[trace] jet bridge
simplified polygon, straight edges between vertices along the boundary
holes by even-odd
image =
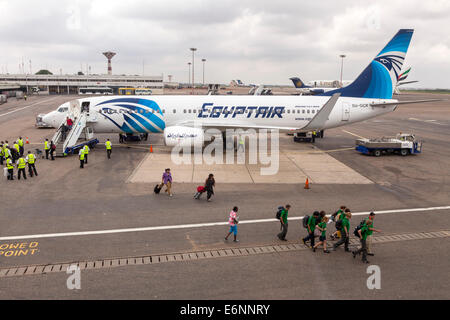
[[[69,154],[73,154],[86,145],[88,145],[92,148],[99,142],[98,139],[94,138],[93,124],[98,121],[96,113],[90,113],[90,106],[88,101],[82,102],[80,106],[80,100],[71,101],[70,103],[68,115],[73,121],[72,128],[67,128],[65,121],[60,125],[53,137],[52,140],[56,147],[55,154],[57,156],[65,156]]]

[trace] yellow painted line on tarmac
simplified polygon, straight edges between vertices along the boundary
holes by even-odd
[[[343,130],[342,131],[351,135],[355,136],[359,138],[365,139],[365,137],[358,135],[354,133],[350,132],[346,130],[341,129]]]

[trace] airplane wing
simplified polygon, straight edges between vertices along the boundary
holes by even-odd
[[[405,104],[424,103],[429,102],[444,101],[449,99],[430,99],[426,100],[419,100],[403,101],[384,103],[378,103],[368,104],[372,107],[377,107],[388,106]]]
[[[339,98],[341,94],[340,93],[336,93],[331,96],[331,97],[320,110],[306,126],[301,129],[315,130],[323,128],[326,122],[329,118],[329,116]]]

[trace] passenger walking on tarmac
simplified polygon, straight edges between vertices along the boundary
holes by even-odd
[[[33,177],[33,171],[36,176],[38,176],[38,174],[35,165],[36,160],[36,156],[30,151],[28,151],[27,158],[26,158],[28,165],[28,169],[30,177]]]
[[[11,157],[9,157],[8,159],[7,157],[6,164],[8,173],[7,180],[14,180],[14,178],[13,174],[14,168],[13,163]]]
[[[52,142],[54,141],[51,141],[50,146],[50,153],[52,162],[54,159],[55,161],[54,157],[54,153],[56,149],[56,145]]]
[[[214,176],[213,174],[209,174],[209,175],[205,182],[205,189],[207,192],[207,201],[209,202],[211,201],[210,197],[214,194],[214,190],[213,189],[215,185],[215,181]]]
[[[124,136],[121,134],[119,134],[119,143],[123,143],[124,141]]]
[[[45,139],[44,146],[46,157],[47,161],[49,158],[50,147],[49,144],[48,139]]]
[[[315,252],[317,247],[318,247],[323,244],[323,252],[326,253],[330,253],[326,246],[327,242],[326,241],[326,231],[327,227],[328,217],[324,216],[321,221],[317,226],[317,228],[321,233],[319,237],[319,241],[313,248],[313,252]]]
[[[278,238],[283,241],[287,241],[286,237],[288,230],[288,212],[291,207],[288,203],[282,210],[280,215],[280,219],[281,227],[282,231],[277,235]]]
[[[374,231],[377,232],[382,232],[381,230],[377,229],[374,228],[374,223],[375,213],[371,211],[368,218],[366,218],[366,225],[369,220],[372,222],[368,225],[367,239],[366,242],[367,251],[367,255],[372,256],[374,256],[374,253],[372,251],[372,235]]]
[[[342,205],[333,215],[332,213],[331,219],[335,221],[336,229],[336,231],[330,236],[331,240],[335,240],[335,238],[340,238],[340,226],[341,222],[337,223],[342,219],[345,209],[346,209],[346,206]]]
[[[22,157],[24,153],[24,142],[22,138],[23,137],[19,137],[18,141],[16,142],[18,142],[19,150],[20,157]]]
[[[109,159],[111,158],[112,146],[112,145],[109,139],[107,139],[107,141],[105,143],[107,154],[107,158]]]
[[[367,245],[366,243],[369,230],[369,228],[372,224],[372,220],[368,219],[367,219],[365,223],[358,231],[360,238],[361,244],[361,248],[355,251],[352,251],[353,257],[354,258],[355,258],[357,254],[361,254],[362,252],[362,262],[366,263],[370,263],[367,259]]]
[[[313,248],[315,244],[315,238],[314,231],[319,220],[320,214],[318,211],[315,211],[311,217],[309,217],[309,218],[307,226],[308,231],[308,235],[304,238],[302,240],[305,246]],[[307,245],[306,241],[310,241],[310,246]]]
[[[166,191],[171,198],[173,195],[171,191],[172,181],[173,180],[171,175],[170,168],[167,168],[163,174],[162,179],[162,184],[161,182],[160,188],[162,188],[165,184],[166,186],[166,188],[165,193]]]
[[[84,150],[82,147],[79,151],[79,152],[80,168],[84,168],[84,163],[85,157]]]
[[[223,239],[226,241],[227,241],[229,236],[233,233],[234,235],[234,242],[239,242],[239,240],[237,240],[237,225],[239,221],[239,216],[237,215],[238,211],[238,207],[236,206],[235,205],[229,215],[229,219],[228,223],[230,226],[229,232],[225,238]]]
[[[26,174],[25,168],[26,166],[26,162],[24,158],[22,157],[21,156],[18,160],[17,169],[18,167],[18,180],[20,180],[21,176],[22,173],[23,175],[23,176],[25,180],[27,179]]]
[[[340,231],[341,235],[341,239],[333,245],[333,250],[336,250],[337,247],[343,244],[344,244],[345,251],[348,252],[350,251],[348,247],[349,245],[349,240],[350,220],[352,215],[350,209],[346,208],[348,209],[345,209],[345,213],[342,218],[341,221],[342,221],[341,226],[342,224]]]
[[[88,156],[90,149],[88,145],[85,145],[83,149],[84,149],[85,160],[85,164],[89,163],[88,162]]]

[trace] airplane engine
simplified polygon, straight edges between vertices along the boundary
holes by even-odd
[[[164,141],[167,146],[177,146],[175,145],[184,146],[193,146],[196,144],[203,145],[204,139],[204,133],[203,129],[199,128],[186,127],[182,126],[172,126],[164,128]]]

